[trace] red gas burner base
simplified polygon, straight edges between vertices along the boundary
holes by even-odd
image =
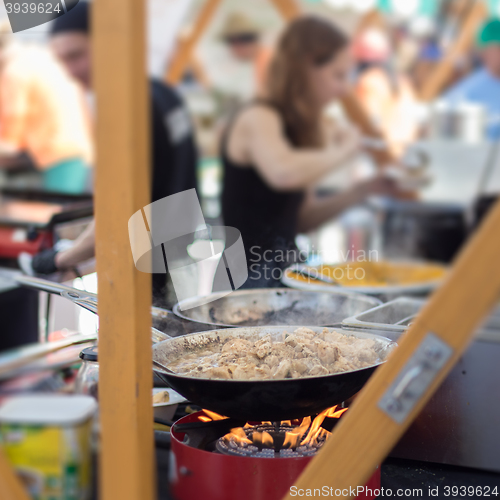
[[[196,498],[207,500],[280,500],[289,492],[292,485],[312,458],[308,457],[278,458],[244,457],[226,455],[198,449],[183,443],[185,434],[172,430],[170,477],[172,493],[176,500],[192,500]],[[366,489],[372,490],[372,495],[360,494],[357,499],[369,499],[376,498],[373,492],[380,488],[380,468],[377,469],[366,485]],[[199,417],[204,415],[203,411],[181,418],[176,424],[201,422]],[[336,498],[333,493],[330,498]]]

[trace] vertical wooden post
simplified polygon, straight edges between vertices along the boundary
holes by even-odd
[[[150,203],[149,118],[148,86],[146,64],[145,17],[145,0],[98,0],[93,6],[93,71],[97,105],[97,123],[96,138],[97,152],[95,201],[96,217],[96,246],[100,321],[99,350],[100,371],[99,394],[102,435],[102,450],[100,466],[100,500],[153,500],[155,483],[153,470],[154,458],[153,437],[151,335],[150,330],[151,276],[140,273],[134,267],[128,235],[128,219],[138,210]]]
[[[283,18],[289,21],[299,16],[303,12],[297,0],[271,0],[277,10],[279,11]]]
[[[363,135],[374,138],[384,139],[383,135],[379,128],[375,125],[355,94],[351,91],[348,91],[343,97],[341,101],[342,106],[345,113],[351,122],[355,124],[359,128]],[[375,150],[370,152],[370,154],[377,164],[381,167],[396,161],[396,159],[389,150]]]
[[[206,0],[203,4],[200,12],[190,32],[185,36],[179,39],[179,45],[177,48],[176,53],[168,68],[166,79],[169,83],[174,84],[178,83],[181,79],[186,68],[191,60],[191,55],[198,41],[203,34],[221,1],[222,0]]]
[[[476,0],[470,10],[460,29],[460,34],[453,45],[426,81],[420,93],[420,98],[424,101],[430,101],[436,98],[449,81],[454,66],[459,57],[466,53],[474,43],[476,32],[480,24],[487,17],[487,8],[483,0]]]
[[[474,335],[475,330],[497,303],[500,292],[500,270],[496,264],[500,248],[500,202],[498,202],[456,259],[448,277],[442,285],[433,295],[407,332],[401,337],[398,348],[370,379],[319,453],[308,465],[295,484],[300,489],[329,488],[348,491],[342,498],[354,498],[357,494],[351,490],[363,485],[373,473],[375,467],[383,461],[459,359]],[[417,384],[419,367],[429,378],[424,378],[421,394],[407,407],[408,412],[398,413],[399,405],[411,402],[411,394],[418,394]],[[392,404],[381,405],[382,397],[389,394],[392,398]],[[414,357],[418,349],[428,357],[429,364],[422,358]],[[442,348],[426,345],[424,341],[431,338]],[[283,500],[293,500],[292,490]]]
[[[0,499],[11,500],[29,500],[28,495],[21,483],[8,462],[3,452],[0,447]]]

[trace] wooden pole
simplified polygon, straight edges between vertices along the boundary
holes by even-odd
[[[365,110],[360,103],[354,92],[350,91],[344,95],[341,101],[342,106],[345,113],[351,122],[355,124],[360,130],[364,136],[385,140],[385,139],[379,128],[375,125]],[[388,150],[373,150],[369,153],[380,167],[395,162],[396,160],[395,156]]]
[[[420,95],[420,99],[427,102],[436,98],[450,80],[450,78],[457,60],[470,50],[474,42],[475,36],[480,24],[487,16],[488,12],[484,1],[480,0],[475,0],[460,30],[460,34],[445,56],[438,65],[426,81],[421,90]]]
[[[497,302],[500,295],[500,269],[497,264],[500,247],[500,202],[495,208],[466,247],[460,254],[446,282],[435,292],[430,301],[401,340],[400,345],[384,366],[380,367],[366,385],[317,457],[313,459],[296,483],[296,487],[304,490],[324,487],[342,490],[364,485],[377,466],[383,461],[444,379],[466,348],[475,330]],[[436,378],[430,380],[429,384],[416,404],[402,420],[395,420],[379,407],[381,399],[393,385],[410,358],[430,333],[449,346],[451,353],[449,358],[441,355],[444,364],[437,372]],[[292,500],[293,496],[289,494],[285,499]],[[344,498],[353,498],[351,493]],[[413,392],[417,386],[411,386]]]
[[[166,78],[168,82],[174,85],[178,83],[182,78],[183,74],[191,60],[191,55],[198,41],[201,37],[211,20],[221,0],[206,0],[203,4],[200,12],[191,30],[186,36],[180,37],[177,49],[175,55],[168,68]]]
[[[29,500],[29,496],[23,487],[19,479],[9,464],[0,446],[0,499],[11,500]]]
[[[105,500],[151,500],[155,498],[152,395],[152,360],[150,327],[151,287],[151,276],[137,271],[134,267],[128,233],[128,219],[138,210],[150,203],[149,110],[145,31],[145,0],[98,0],[93,6],[93,71],[97,105],[96,147],[97,151],[95,202],[96,216],[96,247],[100,317],[99,351],[100,370],[99,395],[102,436],[102,453],[100,459],[100,499]]]
[[[275,7],[280,13],[284,19],[290,21],[302,14],[302,10],[297,0],[271,0]]]
[[[192,54],[190,61],[190,67],[196,79],[203,87],[208,88],[210,85],[210,81],[202,64],[196,54]]]
[[[356,27],[355,33],[358,34],[369,28],[378,28],[384,30],[387,28],[387,23],[383,13],[377,9],[372,9],[363,15],[358,23]]]

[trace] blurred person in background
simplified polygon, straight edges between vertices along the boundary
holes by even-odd
[[[197,187],[196,170],[198,156],[195,144],[194,133],[190,116],[182,100],[173,89],[158,81],[150,81],[150,108],[151,158],[150,173],[145,168],[144,175],[152,175],[151,196],[152,202],[183,191]],[[64,65],[70,74],[82,84],[91,95],[92,89],[92,63],[90,13],[90,3],[81,1],[70,12],[56,19],[51,27],[50,40],[51,46],[55,54]],[[34,257],[31,263],[34,272],[40,274],[50,274],[59,270],[72,269],[78,264],[93,257],[95,253],[95,225],[93,221],[87,229],[75,242],[74,247],[59,252],[55,249],[44,251]],[[167,274],[153,274],[153,298],[155,305],[164,306],[166,298]],[[176,302],[175,298],[171,298],[170,302]]]
[[[483,106],[487,114],[487,136],[492,140],[500,139],[500,19],[490,19],[483,24],[477,35],[477,45],[482,63],[481,67],[452,87],[444,96],[444,100],[454,106],[464,103],[471,103]]]
[[[42,172],[43,188],[48,191],[70,194],[79,194],[88,189],[88,181],[93,155],[90,120],[83,94],[77,83],[73,81],[62,66],[46,48],[22,43],[13,40],[9,25],[5,25],[0,28],[0,156],[10,156],[24,152],[28,154],[36,167]]]
[[[228,49],[233,58],[239,62],[252,64],[253,68],[254,87],[257,93],[262,91],[264,87],[267,72],[272,56],[272,50],[262,42],[262,32],[258,25],[251,19],[241,12],[232,12],[226,19],[220,34],[220,37]]]
[[[364,30],[355,37],[353,44],[353,54],[357,64],[356,79],[354,90],[360,102],[372,120],[379,128],[394,155],[399,158],[405,150],[416,138],[418,129],[416,120],[411,119],[416,103],[416,98],[410,80],[396,69],[392,61],[393,57],[389,38],[383,30],[379,28],[370,27]]]
[[[316,197],[315,186],[325,175],[339,168],[361,150],[360,134],[353,128],[340,128],[324,120],[324,109],[344,94],[348,87],[352,64],[349,41],[345,34],[327,20],[308,15],[295,21],[287,27],[278,44],[270,67],[265,91],[260,98],[243,107],[233,118],[226,130],[221,144],[221,155],[224,168],[224,185],[222,199],[224,224],[238,228],[241,232],[249,266],[249,278],[244,286],[248,288],[280,286],[281,271],[298,258],[295,239],[299,231],[308,232],[353,206],[361,203],[371,194],[393,194],[395,190],[393,182],[381,176],[358,184],[349,190],[332,196]]]

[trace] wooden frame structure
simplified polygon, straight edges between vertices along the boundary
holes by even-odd
[[[12,468],[8,462],[2,450],[0,448],[0,498],[7,500],[29,500],[29,496]]]
[[[456,63],[472,46],[474,42],[477,30],[480,24],[487,16],[488,11],[484,0],[474,0],[462,24],[459,37],[454,42],[445,56],[440,62],[434,71],[426,81],[420,93],[420,99],[424,101],[430,101],[436,98],[449,81],[454,67]]]
[[[93,7],[93,71],[98,110],[96,135],[97,153],[95,202],[96,224],[96,247],[100,316],[99,355],[100,366],[99,383],[100,415],[102,434],[102,451],[100,459],[100,500],[153,500],[155,496],[154,451],[151,366],[152,362],[151,337],[151,275],[137,272],[131,254],[128,230],[128,220],[134,213],[150,203],[149,89],[146,60],[146,0],[99,0]]]
[[[98,277],[100,326],[99,345],[100,377],[99,384],[100,414],[102,434],[102,451],[100,459],[100,500],[151,500],[155,499],[153,419],[152,398],[150,311],[151,303],[151,276],[136,271],[132,257],[128,233],[128,218],[150,202],[148,88],[146,61],[145,15],[146,0],[101,0],[93,6],[93,76],[98,108],[96,137],[97,151],[95,204],[96,210],[96,248]],[[7,500],[28,500],[26,493],[0,452],[0,498]]]

